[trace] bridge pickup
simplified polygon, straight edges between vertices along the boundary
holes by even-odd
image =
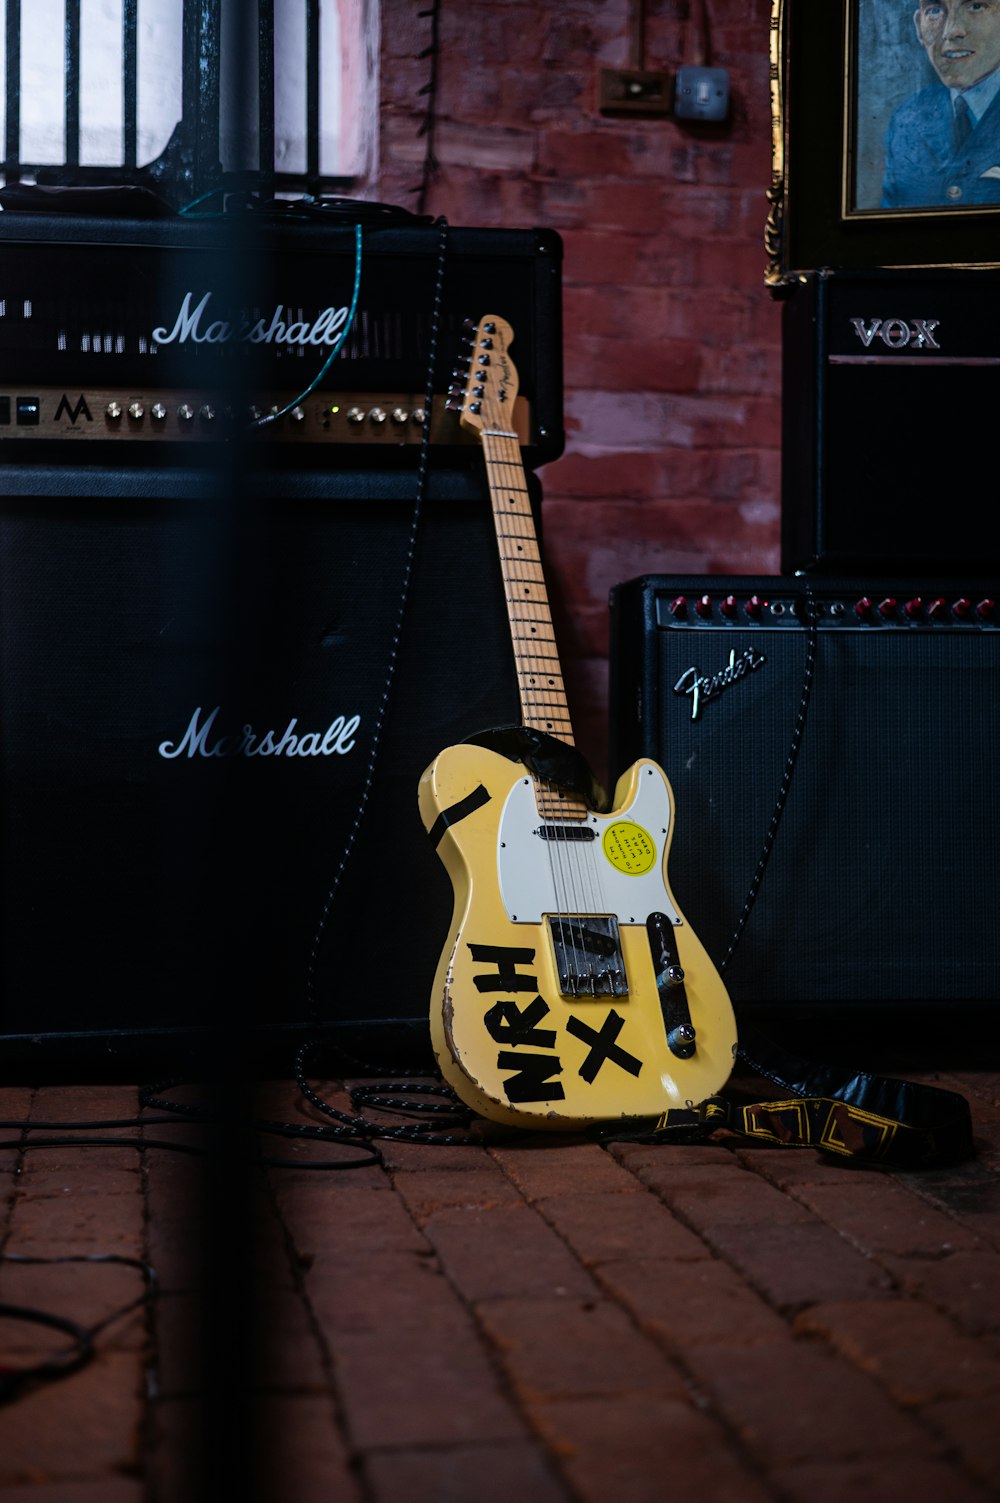
[[[620,941],[617,918],[613,915],[546,915],[552,942],[561,994],[570,998],[622,997],[628,995],[628,984]]]

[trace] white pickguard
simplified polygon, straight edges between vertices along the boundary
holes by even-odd
[[[502,901],[511,923],[540,923],[544,914],[573,913],[616,915],[620,925],[644,925],[651,912],[665,913],[676,926],[682,922],[667,893],[663,875],[663,852],[670,824],[670,791],[655,767],[642,769],[637,795],[629,807],[606,815],[590,814],[587,822],[596,834],[594,840],[548,841],[536,833],[541,826],[556,823],[539,815],[531,777],[520,778],[510,790],[499,822],[497,864]],[[605,850],[606,837],[613,851],[627,850],[632,834],[649,869],[633,875],[612,862]],[[622,865],[628,865],[627,857],[618,857]]]

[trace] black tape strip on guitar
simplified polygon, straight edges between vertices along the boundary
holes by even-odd
[[[467,744],[478,745],[524,765],[534,777],[580,796],[595,812],[606,812],[610,806],[606,792],[596,780],[586,761],[576,748],[544,732],[521,725],[509,725],[482,731],[466,738]]]

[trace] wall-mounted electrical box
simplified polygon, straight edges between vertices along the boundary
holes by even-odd
[[[664,116],[669,114],[671,106],[669,73],[663,71],[602,69],[600,73],[600,111],[606,115],[625,115]]]
[[[727,69],[702,66],[684,65],[677,70],[674,83],[673,114],[678,119],[709,121],[720,121],[726,118],[729,106],[729,80]]]

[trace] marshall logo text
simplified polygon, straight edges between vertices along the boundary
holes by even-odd
[[[193,343],[215,345],[226,344],[235,339],[252,344],[300,346],[333,346],[348,319],[349,307],[328,307],[320,311],[314,321],[286,318],[284,306],[278,305],[271,316],[256,319],[244,318],[237,323],[227,319],[209,318],[208,307],[212,294],[207,291],[193,307],[194,295],[190,290],[185,295],[171,329],[162,326],[152,330],[152,338],[157,345]]]
[[[692,719],[698,718],[702,705],[720,694],[725,689],[751,672],[760,668],[766,661],[766,655],[750,645],[737,656],[735,649],[731,650],[727,667],[710,676],[703,676],[695,665],[689,668],[677,679],[672,691],[680,696],[690,696],[692,703]]]
[[[296,732],[297,718],[293,717],[281,734],[272,729],[259,735],[246,723],[238,734],[213,736],[214,726],[221,707],[217,705],[202,722],[202,707],[196,708],[182,737],[176,741],[163,740],[158,746],[159,755],[166,759],[186,758],[257,757],[283,756],[292,757],[343,755],[353,750],[361,716],[337,716],[325,731]]]

